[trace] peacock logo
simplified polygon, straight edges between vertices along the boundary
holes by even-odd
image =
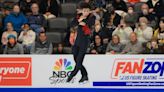
[[[73,68],[70,60],[69,62],[67,59],[63,59],[61,58],[55,62],[54,69],[56,71],[64,71],[62,70],[67,71],[71,71]]]
[[[68,78],[68,75],[69,77],[73,69],[73,65],[71,61],[65,58],[60,58],[56,60],[55,61],[55,62],[53,66],[53,70],[51,78],[50,76],[49,79],[51,84],[55,84],[66,83],[66,79]],[[74,81],[71,82],[74,83]]]

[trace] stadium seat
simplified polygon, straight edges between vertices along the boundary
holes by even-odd
[[[66,0],[66,3],[77,3],[81,0]]]
[[[18,3],[20,1],[18,0],[2,0],[2,2],[7,2],[14,3]]]
[[[61,16],[64,17],[68,18],[73,17],[74,17],[75,13],[76,15],[76,11],[77,5],[74,3],[63,3],[65,4],[61,4]]]
[[[62,40],[66,40],[65,39],[67,32],[63,32],[65,33],[62,33]]]
[[[72,48],[70,47],[64,47],[64,50],[66,54],[71,54],[72,52]]]
[[[48,32],[46,33],[47,35],[47,39],[54,44],[57,44],[63,42],[62,37],[62,33],[54,32]]]
[[[2,6],[3,7],[9,8],[7,9],[11,11],[13,6],[19,2],[19,0],[2,0],[3,3]]]
[[[68,22],[67,18],[63,18],[57,17],[59,18],[50,19],[48,22],[49,31],[52,32],[65,32],[68,26]]]
[[[72,22],[74,18],[69,18],[68,21],[68,25],[69,27]]]

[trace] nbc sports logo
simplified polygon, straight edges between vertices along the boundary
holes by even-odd
[[[53,68],[53,77],[58,78],[64,78],[68,77],[72,70],[73,70],[72,63],[72,62],[67,59],[63,59],[61,58],[57,60],[56,61]]]
[[[53,70],[52,74],[53,74],[50,78],[49,76],[50,84],[54,84],[53,85],[66,83],[66,80],[68,76],[69,76],[73,69],[73,66],[71,61],[65,58],[64,59],[62,58],[55,60],[55,62],[53,66]],[[74,83],[74,81],[71,82]]]

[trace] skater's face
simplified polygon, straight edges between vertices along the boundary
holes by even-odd
[[[90,13],[90,9],[89,8],[86,8],[82,9],[82,12],[83,16],[87,17]]]

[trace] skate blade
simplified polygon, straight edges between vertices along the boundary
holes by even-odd
[[[83,85],[89,83],[89,81],[83,81],[85,82],[81,82],[78,84]]]

